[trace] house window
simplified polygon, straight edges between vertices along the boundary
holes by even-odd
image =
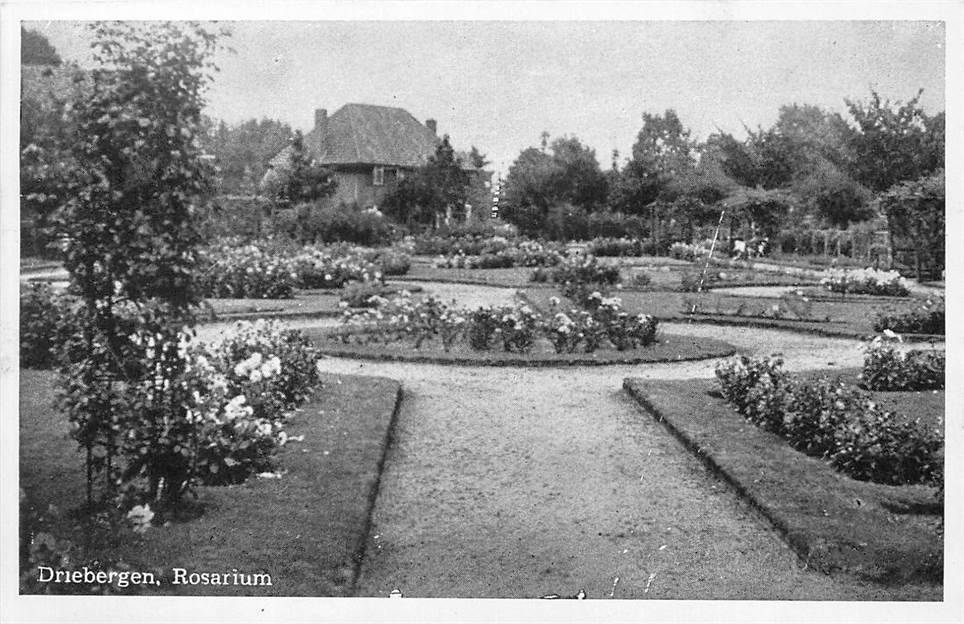
[[[384,184],[385,167],[376,166],[373,170],[373,186],[383,186]]]

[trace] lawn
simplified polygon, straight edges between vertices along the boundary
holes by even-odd
[[[936,531],[941,511],[932,488],[923,486],[888,486],[853,480],[833,470],[827,463],[795,451],[781,438],[748,423],[717,395],[714,380],[652,381],[625,379],[624,388],[655,418],[661,422],[715,472],[725,478],[767,518],[808,565],[828,573],[843,572],[892,586],[904,583],[934,584],[927,600],[941,599],[942,539]],[[929,394],[930,399],[922,402],[916,393],[875,393],[876,399],[887,394],[885,401],[893,408],[933,423],[943,412],[943,393]],[[894,599],[900,599],[900,592],[895,590]],[[843,374],[853,376],[853,370]]]
[[[741,325],[755,325],[831,335],[850,336],[866,336],[875,334],[873,323],[877,315],[893,307],[890,303],[877,303],[865,300],[841,302],[831,301],[815,301],[806,319],[799,319],[788,313],[783,319],[763,318],[758,315],[778,303],[780,298],[755,297],[707,292],[698,294],[694,293],[623,291],[612,290],[611,294],[622,299],[623,306],[628,312],[650,314],[662,320],[692,320],[702,322]],[[526,292],[526,296],[534,306],[542,310],[549,310],[550,298],[560,295],[557,290],[536,289]],[[701,313],[690,315],[693,303],[698,303]]]
[[[351,596],[366,541],[371,512],[400,394],[399,383],[383,378],[324,376],[315,396],[291,417],[286,427],[290,436],[304,435],[304,442],[288,442],[276,457],[281,479],[256,479],[231,487],[200,487],[197,500],[186,506],[180,518],[167,526],[154,526],[141,537],[129,530],[115,532],[97,531],[90,548],[74,557],[76,567],[95,561],[124,563],[138,571],[155,571],[164,583],[152,592],[181,594],[283,596]],[[22,370],[20,386],[20,484],[28,498],[23,504],[45,514],[51,523],[43,528],[60,537],[70,537],[75,544],[84,544],[79,508],[84,498],[83,460],[74,442],[67,437],[67,419],[52,406],[54,372]],[[173,566],[196,571],[270,573],[273,585],[261,587],[171,585]],[[60,513],[48,514],[50,504]]]

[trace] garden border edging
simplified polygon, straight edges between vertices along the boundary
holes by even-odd
[[[697,434],[668,416],[649,398],[643,386],[653,380],[625,378],[622,387],[638,405],[660,423],[711,472],[724,480],[744,500],[771,525],[804,564],[827,574],[842,572],[885,585],[908,582],[931,582],[943,571],[942,558],[935,560],[941,552],[926,548],[932,545],[927,536],[911,535],[909,542],[902,541],[898,526],[888,525],[880,511],[843,508],[840,501],[833,497],[822,499],[804,494],[802,501],[796,499],[801,493],[787,492],[785,498],[772,498],[766,490],[767,483],[780,482],[780,476],[765,479],[762,470],[753,484],[746,481],[739,464],[717,455],[729,452],[735,455],[754,452],[753,444],[771,436],[778,456],[787,451],[795,453],[780,437],[753,427],[736,444],[745,443],[747,448],[734,451],[733,446],[716,450],[704,446]],[[889,486],[855,481],[840,475],[817,459],[801,455],[798,462],[809,462],[808,485],[830,486],[837,496],[890,494],[894,493]],[[822,518],[811,511],[825,504]],[[860,520],[870,523],[867,528],[858,524]],[[690,424],[694,429],[700,426],[699,421]],[[792,473],[784,479],[800,478]],[[778,507],[785,501],[788,509]],[[812,467],[820,465],[815,474]]]

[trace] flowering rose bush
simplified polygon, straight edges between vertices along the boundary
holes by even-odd
[[[298,276],[295,266],[290,259],[267,253],[258,246],[253,244],[234,246],[227,242],[199,250],[198,286],[204,296],[219,298],[254,298],[263,299],[290,298],[298,284]]]
[[[506,239],[499,237],[494,237],[477,248],[478,252],[473,254],[467,252],[463,249],[439,257],[434,264],[439,268],[454,268],[477,269],[524,267],[549,267],[558,264],[564,256],[562,248],[557,246],[551,246],[535,241],[515,241],[511,243]]]
[[[669,256],[679,260],[694,261],[703,257],[709,255],[709,248],[702,244],[690,244],[679,242],[674,242],[669,249]]]
[[[224,238],[200,252],[200,285],[204,296],[231,298],[291,298],[295,288],[340,288],[353,281],[380,282],[386,274],[397,275],[406,273],[410,267],[410,259],[406,254],[392,249],[380,250],[366,249],[349,245],[334,245],[329,247],[293,245],[289,242],[267,239],[243,245],[238,238]]]
[[[540,317],[531,307],[525,304],[518,304],[510,306],[504,306],[496,310],[499,321],[498,331],[505,351],[510,352],[528,353],[532,348],[540,326]]]
[[[885,391],[906,390],[926,390],[943,389],[945,385],[945,352],[940,350],[919,350],[899,351],[878,336],[867,347],[861,376],[864,384],[868,389]]]
[[[794,449],[829,460],[834,467],[856,479],[897,485],[930,482],[939,475],[941,463],[938,453],[943,443],[942,432],[923,427],[919,420],[909,421],[879,408],[868,394],[855,387],[823,378],[811,383],[804,382],[784,372],[780,358],[753,359],[742,356],[717,364],[716,374],[723,397],[749,421],[785,437]]]
[[[878,332],[889,330],[898,333],[927,334],[945,335],[945,306],[943,300],[928,299],[917,308],[900,313],[885,313],[878,316],[874,324],[874,330]]]
[[[903,297],[908,295],[908,289],[905,281],[897,271],[885,271],[866,268],[865,269],[843,270],[829,270],[827,276],[821,279],[820,284],[829,291],[847,294],[867,294],[871,295]]]
[[[578,256],[567,258],[552,271],[552,281],[562,286],[562,294],[580,305],[584,305],[584,301],[593,291],[603,291],[609,286],[617,284],[620,278],[618,266],[601,265],[594,256]]]

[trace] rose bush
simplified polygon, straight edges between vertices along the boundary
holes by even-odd
[[[836,468],[856,479],[896,485],[932,482],[939,475],[942,463],[939,454],[943,441],[942,431],[924,427],[919,420],[910,421],[879,408],[868,394],[853,386],[823,378],[811,383],[802,381],[784,372],[780,358],[755,359],[741,356],[717,364],[716,375],[723,398],[750,422],[785,437],[792,447],[807,454],[825,458]]]
[[[902,351],[895,349],[893,345],[877,337],[871,342],[866,351],[861,377],[864,385],[871,390],[890,391],[902,390],[911,391],[944,389],[945,385],[945,352],[940,350],[914,350]]]
[[[845,294],[863,294],[885,296],[903,297],[909,294],[906,282],[897,271],[885,271],[866,268],[865,269],[843,270],[829,270],[827,275],[819,282],[827,291]]]

